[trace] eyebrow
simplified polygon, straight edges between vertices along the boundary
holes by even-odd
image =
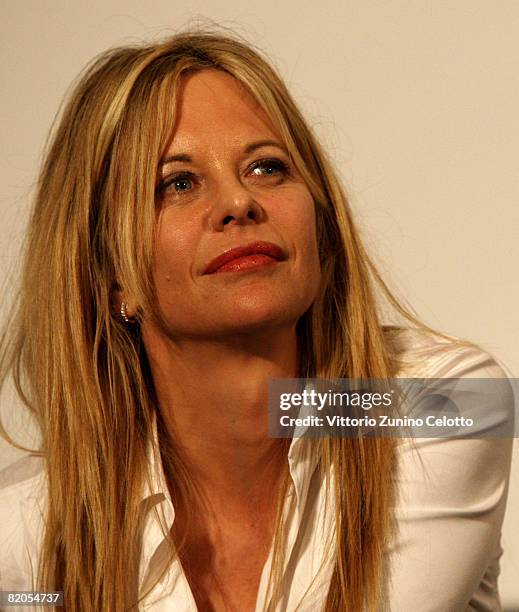
[[[267,146],[274,146],[280,149],[287,154],[288,154],[286,147],[279,142],[274,140],[261,140],[250,143],[244,148],[244,153],[249,154],[260,148]],[[180,153],[165,157],[164,159],[159,162],[159,168],[169,163],[176,161],[189,163],[193,161],[191,156],[185,153]]]

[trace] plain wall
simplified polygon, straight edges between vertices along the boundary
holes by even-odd
[[[472,0],[445,1],[359,0],[312,3],[264,0],[245,4],[236,0],[185,0],[148,2],[113,0],[86,3],[51,0],[29,0],[23,3],[3,2],[0,41],[2,52],[0,113],[2,144],[0,163],[0,283],[18,270],[18,250],[24,231],[30,199],[44,140],[66,89],[86,62],[107,47],[165,34],[186,24],[194,16],[208,17],[237,30],[266,51],[278,67],[308,118],[335,159],[368,245],[391,285],[412,304],[426,322],[444,331],[476,341],[500,359],[516,377],[519,372],[519,346],[517,328],[519,237],[519,78],[519,2]],[[505,549],[500,582],[503,602],[510,607],[519,606],[519,482],[516,453],[502,543]],[[0,448],[0,468],[19,456],[3,444]],[[4,399],[1,413],[12,416],[18,404]]]

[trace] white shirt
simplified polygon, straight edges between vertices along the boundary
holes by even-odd
[[[501,610],[497,586],[501,549],[500,536],[508,489],[513,439],[496,437],[480,439],[419,438],[414,440],[415,452],[408,439],[398,440],[397,452],[399,465],[398,494],[395,510],[398,529],[387,556],[390,578],[385,585],[385,609],[394,612],[462,612],[468,610],[493,612]],[[293,612],[321,566],[333,527],[331,513],[324,514],[325,489],[323,479],[316,467],[317,461],[305,439],[293,438],[288,458],[292,482],[287,497],[284,513],[288,532],[284,589],[285,599],[278,611]],[[46,494],[42,459],[29,455],[0,472],[0,590],[33,590],[43,526]],[[506,378],[504,370],[484,351],[462,347],[448,348],[443,340],[434,340],[417,331],[407,330],[400,335],[401,349],[406,357],[417,361],[417,367],[399,373],[400,377],[473,378]],[[143,588],[159,569],[164,538],[174,519],[174,512],[160,463],[150,450],[149,456],[153,477],[152,488],[145,486],[142,503],[143,541],[138,584]],[[147,612],[192,612],[198,609],[179,561],[174,561],[166,575],[145,599],[140,609]],[[324,604],[333,566],[328,563],[324,567],[299,610],[306,612],[317,612]],[[263,569],[257,599],[256,612],[263,610],[271,560],[270,556]],[[13,608],[30,611],[36,608]]]

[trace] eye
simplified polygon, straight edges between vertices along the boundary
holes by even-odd
[[[269,158],[267,159],[262,159],[254,162],[250,168],[251,173],[256,176],[260,176],[271,177],[269,176],[282,177],[289,174],[289,168],[287,164],[279,159]]]
[[[158,195],[165,192],[170,193],[172,192],[177,193],[184,193],[192,189],[193,187],[194,176],[190,173],[182,172],[169,177],[163,180],[159,185],[157,189]]]

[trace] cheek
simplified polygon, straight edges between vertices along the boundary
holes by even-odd
[[[285,291],[297,302],[302,310],[306,310],[318,296],[321,279],[321,272],[317,240],[315,205],[309,191],[305,190],[291,198],[287,198],[277,209],[278,215],[276,224],[293,259],[290,268],[291,280],[285,287]]]
[[[288,213],[285,218],[284,223],[285,223],[286,235],[291,237],[291,241],[300,267],[308,274],[318,274],[320,270],[317,240],[315,206],[312,197],[307,191],[303,197],[299,197],[288,209]]]
[[[172,218],[172,215],[167,215],[161,222],[158,228],[155,255],[155,265],[154,269],[156,285],[160,292],[160,287],[166,283],[173,283],[189,276],[190,272],[190,264],[193,258],[193,250],[195,246],[194,229],[194,220],[181,220]]]

